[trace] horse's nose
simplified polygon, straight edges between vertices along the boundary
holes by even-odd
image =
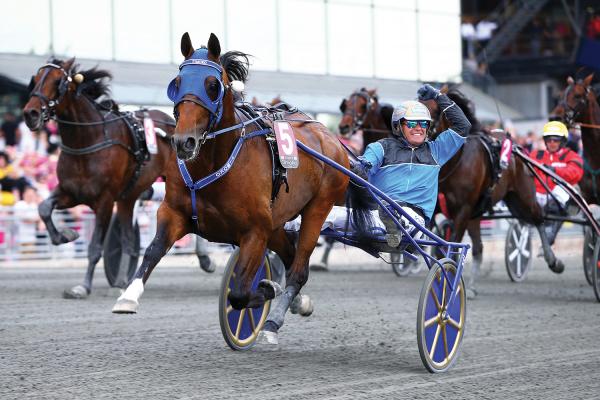
[[[186,138],[183,144],[183,149],[186,151],[192,152],[194,151],[196,146],[196,142],[195,138],[190,136],[191,137]]]
[[[341,135],[347,134],[350,130],[350,129],[349,125],[340,125],[339,127],[339,131]]]
[[[39,128],[41,115],[39,111],[34,108],[24,109],[24,116],[25,122],[29,129],[33,130],[37,130]]]

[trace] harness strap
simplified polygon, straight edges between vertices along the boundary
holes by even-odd
[[[270,129],[261,129],[241,136],[236,143],[234,148],[230,156],[224,165],[216,171],[194,182],[185,164],[185,161],[178,158],[177,161],[180,173],[186,186],[190,189],[192,212],[192,219],[195,223],[196,233],[199,233],[199,227],[196,203],[196,191],[201,189],[209,185],[227,174],[233,165],[239,153],[244,142],[249,139],[262,135],[267,135],[270,131]]]
[[[64,153],[72,155],[83,155],[93,153],[112,146],[115,145],[120,145],[124,147],[131,152],[131,148],[120,141],[114,139],[110,139],[110,140],[94,144],[86,147],[80,148],[73,148],[65,145],[61,143],[59,146]]]

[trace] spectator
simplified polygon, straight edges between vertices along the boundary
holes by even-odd
[[[595,10],[590,8],[588,11],[590,15],[587,26],[586,32],[589,39],[595,40],[600,38],[600,15],[595,14]]]
[[[478,44],[481,49],[485,48],[487,44],[490,40],[492,38],[493,32],[498,26],[495,22],[483,19],[477,24],[476,28],[475,37],[478,42]]]
[[[21,178],[17,169],[11,164],[9,156],[6,152],[0,152],[0,186],[1,190],[0,195],[0,205],[13,205],[19,198],[19,193],[24,189],[25,180]]]
[[[35,189],[31,186],[25,186],[23,193],[23,200],[17,201],[14,207],[14,212],[17,231],[14,233],[22,253],[28,253],[35,252],[35,248],[38,228],[41,228],[42,221],[39,216],[38,211],[39,198]]]
[[[465,18],[464,22],[461,25],[462,51],[463,59],[473,58],[475,55],[474,45],[476,40],[476,33],[474,25],[472,24],[470,20]]]
[[[0,128],[0,135],[4,140],[4,147],[11,147],[16,146],[20,139],[19,125],[14,114],[10,112],[6,112],[4,115],[4,120]]]

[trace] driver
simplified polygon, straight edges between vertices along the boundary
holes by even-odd
[[[441,133],[432,141],[427,138],[427,132],[432,120],[428,108],[418,101],[405,101],[395,108],[392,117],[392,129],[393,137],[382,139],[368,146],[359,161],[351,161],[351,171],[367,178],[369,182],[385,193],[422,226],[426,225],[431,219],[435,208],[438,190],[438,177],[441,167],[461,148],[472,126],[460,108],[444,94],[426,83],[418,91],[419,101],[435,100],[440,111],[450,124],[450,128]],[[398,247],[401,240],[401,233],[393,220],[384,209],[380,208],[379,215],[386,228],[386,240],[389,246]],[[409,232],[411,228],[406,219],[396,217]],[[391,207],[387,206],[388,210],[393,211]]]
[[[542,134],[546,148],[546,150],[538,150],[533,157],[539,162],[562,178],[568,183],[575,186],[582,179],[584,172],[582,159],[578,154],[566,146],[568,138],[568,129],[561,121],[551,121],[544,125]],[[537,170],[541,178],[551,191],[550,195],[539,180],[535,179],[537,202],[544,208],[547,213],[560,214],[566,205],[570,197],[566,191],[560,186],[556,185],[553,180],[541,171]],[[562,224],[562,221],[550,221],[548,225],[550,229],[548,233],[549,244],[553,244],[559,229]]]

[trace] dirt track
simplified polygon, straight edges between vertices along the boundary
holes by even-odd
[[[96,289],[88,301],[68,301],[60,298],[61,290],[81,280],[83,269],[70,267],[0,267],[0,399],[116,398],[125,399],[160,398],[202,399],[213,398],[261,399],[368,398],[555,399],[598,398],[600,391],[600,306],[583,277],[579,254],[567,258],[567,272],[557,277],[538,261],[525,283],[510,284],[502,265],[497,262],[480,286],[480,297],[468,303],[467,331],[459,360],[452,370],[443,375],[429,375],[420,362],[415,335],[416,308],[424,274],[398,279],[386,265],[356,251],[334,250],[332,272],[312,274],[306,289],[316,303],[315,313],[308,319],[290,315],[281,331],[279,350],[273,351],[257,348],[245,353],[232,352],[223,342],[218,323],[218,288],[225,258],[213,276],[199,270],[192,259],[180,258],[169,261],[180,266],[159,266],[152,277],[141,302],[140,314],[131,317],[109,313],[117,294],[108,292],[101,267],[96,274]]]

